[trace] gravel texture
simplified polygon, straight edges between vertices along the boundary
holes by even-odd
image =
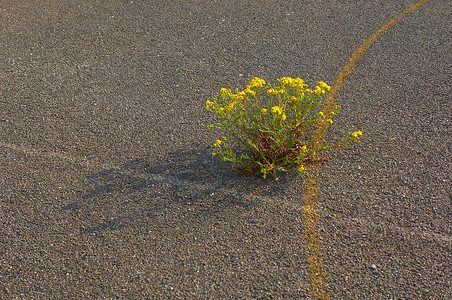
[[[310,267],[303,220],[303,195],[306,176],[283,175],[279,183],[239,176],[209,154],[217,133],[204,130],[213,118],[200,112],[205,102],[223,87],[243,87],[255,75],[272,82],[283,76],[300,77],[312,85],[319,79],[332,84],[350,56],[371,34],[417,1],[121,1],[0,1],[0,299],[154,299],[310,299]],[[361,130],[364,134],[359,145],[325,154],[331,160],[318,170],[319,230],[327,290],[332,299],[452,299],[452,267],[451,114],[451,3],[445,0],[432,0],[397,23],[376,41],[353,70],[336,101],[343,108],[327,135],[329,141],[340,138],[344,132]]]

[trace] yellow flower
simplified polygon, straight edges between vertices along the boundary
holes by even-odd
[[[264,108],[262,110],[261,108],[261,112],[264,116],[266,114],[268,110]]]
[[[266,84],[264,80],[257,77],[254,77],[250,82],[250,87],[255,87],[259,88]]]
[[[255,95],[255,91],[252,90],[250,86],[247,86],[245,90],[243,91],[246,93],[250,94],[254,96]]]
[[[220,107],[218,111],[219,114],[222,114],[224,112],[224,108],[222,107]]]
[[[329,91],[331,87],[324,82],[320,81],[318,83],[319,86],[327,90],[328,91]]]
[[[355,131],[357,132],[353,132],[352,135],[354,137],[358,139],[359,139],[359,136],[362,136],[362,132],[360,131]]]
[[[326,122],[330,124],[334,123],[333,122],[333,120],[332,119],[328,119]]]
[[[316,95],[320,96],[324,94],[325,94],[325,90],[321,88],[318,86],[316,86],[314,91],[313,91]]]
[[[233,100],[243,100],[244,98],[240,93],[238,94],[232,94],[231,97]]]
[[[215,147],[219,146],[221,143],[221,141],[220,140],[216,140],[216,142],[212,145]]]
[[[271,110],[273,113],[277,113],[279,115],[283,114],[282,113],[282,111],[280,107],[278,106],[273,106],[271,109]]]
[[[310,94],[314,93],[314,91],[310,89],[306,89],[305,92]]]
[[[274,88],[267,90],[267,93],[271,94],[276,95],[284,93],[284,90],[280,89],[272,89]]]
[[[233,101],[235,102],[232,102],[225,107],[226,110],[229,111],[233,109],[235,104],[237,104],[237,101]]]
[[[246,95],[246,92],[244,91],[240,91],[239,93],[237,89],[237,94],[232,94],[230,95],[233,100],[243,100],[245,95]]]
[[[319,112],[318,114],[321,118],[325,118],[325,116],[323,112]]]
[[[223,99],[227,98],[227,97],[232,95],[232,93],[230,89],[222,88],[220,89],[222,90],[220,90],[222,98],[225,98]]]
[[[208,100],[207,99],[206,104],[207,109],[209,109],[214,103],[212,101]]]
[[[283,113],[281,119],[284,121],[286,119],[286,115],[284,114]]]
[[[301,147],[301,149],[304,153],[307,149],[307,146],[305,145]]]
[[[290,77],[281,77],[283,78],[277,80],[282,84],[280,85],[291,85],[293,81],[294,80]]]
[[[302,89],[308,85],[305,85],[303,80],[299,78],[296,78],[294,79],[290,77],[284,77],[280,79],[277,80],[280,82],[282,86],[286,86],[287,85],[296,89]]]
[[[306,169],[305,170],[304,166],[300,166],[297,170],[297,171],[299,174],[304,173]]]
[[[302,89],[307,86],[302,79],[298,78],[294,79],[293,78],[292,84],[291,84],[293,88],[298,89]]]

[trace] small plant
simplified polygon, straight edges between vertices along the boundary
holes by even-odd
[[[305,169],[303,163],[307,161],[326,161],[326,159],[317,158],[316,153],[326,150],[358,143],[361,135],[361,131],[346,134],[342,140],[333,145],[323,145],[319,140],[333,122],[332,117],[339,113],[340,106],[336,105],[331,111],[320,111],[321,102],[320,97],[328,92],[331,88],[325,83],[320,81],[314,89],[309,89],[302,79],[286,77],[277,80],[278,84],[273,86],[262,79],[255,77],[243,91],[236,90],[234,94],[230,89],[221,88],[221,95],[206,101],[206,110],[215,114],[217,123],[207,126],[208,131],[213,128],[225,128],[231,136],[219,139],[213,144],[214,148],[213,156],[218,155],[222,161],[228,161],[242,174],[249,176],[258,171],[264,179],[268,174],[278,180],[277,172],[285,172],[287,167],[295,168],[298,173],[304,173]],[[319,121],[323,121],[324,127],[321,135],[315,134],[312,127]],[[231,142],[239,145],[246,150],[238,156],[229,145]]]

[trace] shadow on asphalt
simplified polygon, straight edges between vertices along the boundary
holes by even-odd
[[[194,210],[198,218],[204,218],[213,216],[235,206],[247,208],[260,204],[265,197],[274,197],[283,192],[296,176],[292,173],[281,174],[278,182],[271,179],[261,179],[256,175],[249,177],[237,175],[235,171],[230,168],[229,164],[219,161],[216,157],[212,158],[208,150],[198,151],[181,150],[172,153],[163,161],[131,160],[118,168],[108,169],[85,177],[85,189],[78,192],[78,200],[62,207],[62,211],[73,212],[82,210],[89,211],[115,206],[110,212],[121,210],[121,205],[126,213],[131,206],[133,213],[114,217],[106,222],[80,229],[81,233],[88,234],[106,230],[114,230],[123,229],[141,218],[152,218],[161,211],[171,209]]]

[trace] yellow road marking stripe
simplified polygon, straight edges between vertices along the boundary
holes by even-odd
[[[432,0],[421,0],[400,14],[389,21],[385,24],[373,34],[354,52],[336,79],[324,102],[322,112],[330,112],[332,108],[335,104],[335,101],[338,96],[341,89],[344,84],[344,81],[349,75],[357,63],[374,42],[386,31],[395,24],[408,14],[414,11],[423,5]],[[316,132],[318,140],[322,139],[322,134],[325,125],[324,121],[319,123]]]
[[[308,250],[308,261],[310,265],[310,285],[312,297],[318,299],[330,299],[326,284],[325,268],[323,264],[321,252],[320,234],[318,232],[318,195],[319,183],[318,178],[319,164],[316,164],[308,169],[308,173],[304,190],[304,203],[303,223],[305,227],[305,234]],[[414,11],[431,0],[421,0],[385,24],[367,39],[352,55],[345,66],[337,77],[332,88],[327,95],[323,106],[322,111],[329,114],[333,107],[346,78],[347,78],[357,63],[369,48],[382,34],[408,14]],[[317,143],[322,143],[326,133],[325,126],[325,120],[322,119],[317,125],[313,138]]]

